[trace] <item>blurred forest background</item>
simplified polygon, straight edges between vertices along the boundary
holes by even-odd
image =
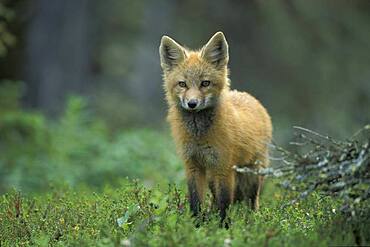
[[[50,181],[99,186],[126,176],[141,178],[148,184],[164,181],[179,181],[183,178],[181,164],[175,153],[165,120],[166,108],[162,86],[158,49],[161,36],[165,34],[192,48],[200,48],[217,31],[224,31],[230,47],[230,64],[232,87],[249,92],[262,101],[272,116],[274,127],[274,140],[282,145],[290,139],[293,125],[299,125],[343,139],[370,121],[370,1],[362,0],[346,1],[342,0],[312,1],[297,0],[201,1],[87,0],[72,1],[56,0],[0,0],[0,193],[14,186],[29,191],[44,190]]]

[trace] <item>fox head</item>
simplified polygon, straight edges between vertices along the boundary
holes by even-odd
[[[170,105],[174,104],[188,111],[198,111],[215,106],[220,95],[224,89],[229,87],[228,76],[228,70],[227,66],[229,57],[228,52],[228,45],[223,32],[217,32],[199,51],[192,51],[185,48],[166,35],[162,37],[159,49],[161,65],[163,71],[164,85],[167,99]]]

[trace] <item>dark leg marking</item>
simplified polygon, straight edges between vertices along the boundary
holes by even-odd
[[[221,184],[219,190],[220,188],[219,194],[217,199],[218,207],[219,212],[221,220],[221,223],[223,223],[226,217],[226,212],[231,202],[231,193],[230,189],[226,186]]]
[[[249,199],[251,204],[251,208],[254,210],[256,209],[257,205],[256,205],[258,198],[259,182],[257,182],[252,184],[251,183],[251,187],[249,193],[250,191],[249,195]]]
[[[244,201],[254,210],[258,209],[259,205],[259,197],[262,184],[263,180],[263,178],[259,176],[248,174],[237,174],[236,181],[236,187],[234,196],[234,200],[236,201],[240,201],[240,202]]]
[[[192,211],[193,215],[193,216],[197,216],[199,213],[201,209],[200,206],[200,200],[196,185],[195,179],[193,178],[188,181],[189,200],[190,204],[190,210]]]
[[[216,205],[217,203],[217,199],[216,201],[217,196],[216,191],[215,183],[214,181],[210,181],[209,184],[209,188],[212,194],[213,205]]]
[[[243,178],[241,174],[237,174],[236,177],[236,183],[234,195],[234,201],[237,202],[241,202],[243,201],[245,197],[242,185],[242,180]]]

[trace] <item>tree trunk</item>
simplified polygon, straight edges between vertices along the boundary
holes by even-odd
[[[26,36],[26,59],[24,71],[27,88],[26,95],[26,105],[39,108],[50,114],[55,114],[61,109],[64,103],[64,98],[67,93],[81,92],[84,87],[87,83],[89,78],[89,72],[88,68],[89,58],[88,21],[88,0],[70,1],[72,0],[56,0],[52,1],[44,0],[38,0],[32,4],[34,15],[28,29]]]

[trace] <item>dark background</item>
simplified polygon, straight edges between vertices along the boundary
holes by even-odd
[[[293,125],[303,125],[314,129],[337,134],[350,133],[369,120],[370,86],[370,1],[364,1],[221,1],[178,1],[166,0],[156,1],[110,0],[51,1],[47,0],[21,1],[2,1],[14,14],[14,18],[7,22],[9,31],[17,39],[2,59],[0,66],[1,78],[20,80],[25,83],[24,107],[39,109],[53,116],[61,111],[67,94],[83,94],[91,99],[97,112],[115,128],[145,125],[152,127],[162,123],[165,113],[165,105],[161,84],[161,72],[159,64],[158,49],[160,38],[165,34],[192,48],[200,48],[213,33],[220,30],[224,32],[230,45],[230,67],[233,88],[249,91],[264,103],[273,117],[277,137]]]

